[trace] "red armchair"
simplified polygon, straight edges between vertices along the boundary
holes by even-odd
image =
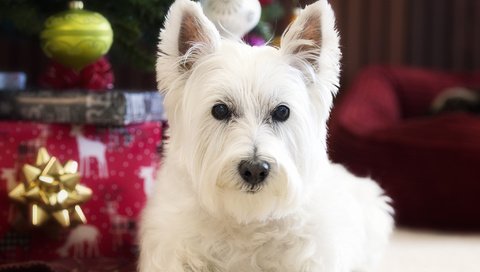
[[[419,227],[432,227],[448,229],[480,229],[480,116],[464,113],[458,113],[429,116],[429,106],[439,93],[446,88],[458,86],[473,87],[480,87],[480,73],[456,74],[415,69],[383,67],[370,67],[360,74],[349,90],[339,100],[332,114],[330,122],[330,156],[333,161],[343,164],[357,175],[369,176],[378,181],[392,198],[396,213],[396,219],[399,224]]]

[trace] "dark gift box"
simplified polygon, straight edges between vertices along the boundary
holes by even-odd
[[[103,92],[91,92],[79,90],[73,91],[49,91],[45,90],[33,91],[8,91],[2,90],[0,93],[0,119],[39,121],[46,123],[93,124],[98,125],[123,125],[148,121],[159,121],[163,120],[163,98],[161,94],[157,92],[141,92],[114,90]]]

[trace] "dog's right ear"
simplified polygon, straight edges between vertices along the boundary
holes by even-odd
[[[220,41],[220,35],[216,28],[203,13],[202,9],[199,3],[188,0],[176,0],[172,5],[165,20],[164,27],[160,33],[160,41],[158,47],[158,55],[156,67],[158,87],[163,91],[168,91],[171,84],[188,73],[198,60],[204,56],[213,53],[216,49]]]

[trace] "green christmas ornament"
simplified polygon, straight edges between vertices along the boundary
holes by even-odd
[[[79,1],[73,1],[69,3],[69,10],[59,13],[48,18],[45,23],[45,29],[40,33],[41,45],[43,50],[47,56],[68,67],[78,70],[80,70],[100,57],[108,52],[113,40],[113,32],[110,24],[106,18],[100,14],[92,11],[83,10],[83,2]]]

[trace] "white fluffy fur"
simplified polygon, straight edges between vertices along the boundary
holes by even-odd
[[[140,235],[141,253],[139,263],[140,271],[252,272],[257,271],[348,272],[373,270],[387,242],[393,223],[388,199],[373,180],[352,176],[341,166],[333,164],[328,160],[326,148],[326,125],[333,97],[337,90],[340,54],[333,12],[327,1],[323,0],[307,7],[284,35],[280,49],[269,47],[251,47],[240,42],[221,39],[215,27],[203,14],[199,5],[188,0],[177,0],[172,6],[160,37],[157,77],[160,89],[165,92],[165,105],[170,125],[166,155],[154,194],[149,200],[142,216]],[[266,181],[253,193],[249,192],[237,171],[240,161],[257,156],[271,164],[271,171]],[[179,53],[180,29],[186,14],[195,18],[202,31],[185,55]],[[218,121],[211,116],[211,109],[218,102],[226,103],[234,112],[230,121]],[[270,117],[272,110],[280,104],[287,105],[291,110],[290,118],[284,122],[273,122]],[[309,27],[318,27],[322,36],[320,45],[304,37],[303,31]],[[315,63],[306,60],[313,56],[317,56]],[[190,67],[181,66],[187,61],[194,64]],[[321,25],[309,26],[314,21]]]

